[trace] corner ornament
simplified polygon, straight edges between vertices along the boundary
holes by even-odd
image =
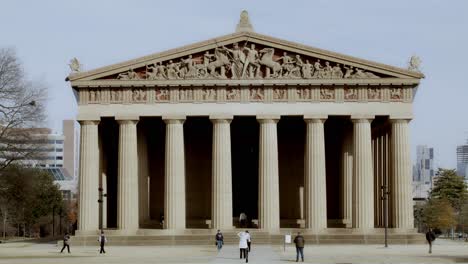
[[[416,72],[421,72],[420,67],[422,61],[421,60],[419,56],[413,55],[410,59],[408,63],[408,70]]]
[[[82,68],[82,66],[76,57],[75,57],[71,59],[69,64],[68,64],[72,73],[76,73],[81,72]]]

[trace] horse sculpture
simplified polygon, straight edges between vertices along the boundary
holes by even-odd
[[[216,47],[215,52],[215,56],[216,60],[210,62],[207,66],[209,73],[211,76],[216,77],[226,78],[225,71],[225,66],[231,64],[227,55],[224,51]],[[217,73],[215,69],[220,68],[220,74]]]
[[[261,50],[260,49],[260,54],[263,54],[260,59],[259,63],[267,67],[267,72],[266,77],[274,78],[279,76],[281,72],[282,68],[282,66],[277,62],[273,60],[274,48],[265,48]],[[271,74],[270,72],[271,69]]]

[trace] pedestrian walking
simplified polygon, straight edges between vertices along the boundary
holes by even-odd
[[[249,233],[245,232],[240,232],[237,234],[239,238],[240,257],[240,259],[244,258],[246,259],[246,263],[248,263],[248,246],[247,242],[250,237]]]
[[[217,230],[217,233],[215,237],[216,241],[216,244],[218,252],[220,251],[224,243],[224,239],[223,235],[220,230]]]
[[[104,232],[105,231],[101,230],[101,233],[99,237],[98,236],[98,241],[100,244],[100,254],[106,253],[104,248],[105,244],[106,242],[107,244],[107,239],[105,235],[104,236]]]
[[[427,233],[426,231],[426,239],[429,245],[429,254],[433,253],[432,252],[432,244],[433,242],[436,238],[434,233],[430,227]]]
[[[294,241],[296,248],[296,262],[298,262],[299,258],[299,254],[301,257],[302,262],[304,262],[304,250],[305,240],[303,236],[302,236],[300,232],[298,232],[296,238],[295,236]]]
[[[67,248],[68,253],[72,253],[70,251],[70,235],[67,233],[66,232],[63,238],[63,246],[60,252],[61,253],[63,253],[64,249]]]
[[[247,246],[248,244],[248,251],[250,254],[251,248],[251,236],[249,232],[250,231],[245,231],[248,235]]]

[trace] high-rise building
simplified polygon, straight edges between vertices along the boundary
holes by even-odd
[[[465,145],[461,145],[457,146],[457,173],[458,175],[463,177],[466,179],[468,179],[468,139],[467,142]]]
[[[434,167],[434,149],[429,147],[425,145],[418,145],[417,148],[415,165],[413,167],[413,197],[427,199],[428,193],[432,186],[432,180],[435,174]]]

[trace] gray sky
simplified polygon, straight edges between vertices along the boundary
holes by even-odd
[[[63,81],[69,72],[68,63],[71,58],[76,56],[87,70],[204,40],[234,32],[241,10],[248,9],[255,32],[396,66],[406,67],[408,59],[415,54],[422,58],[422,70],[426,76],[420,86],[414,104],[415,119],[411,122],[412,134],[412,153],[417,144],[425,144],[435,147],[437,167],[456,167],[455,145],[465,142],[468,137],[468,85],[466,80],[468,57],[468,1],[417,0],[367,1],[291,1],[258,1],[246,0],[224,1],[174,1],[82,0],[78,1],[48,0],[35,1],[15,0],[2,2],[0,47],[14,47],[31,79],[44,82],[49,88],[49,125],[56,130],[61,131],[61,120],[74,118],[76,114],[76,103],[68,83]]]

